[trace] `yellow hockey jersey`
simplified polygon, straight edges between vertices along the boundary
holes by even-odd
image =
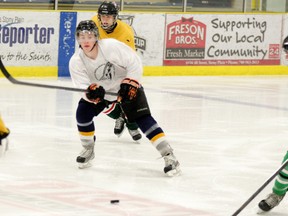
[[[99,30],[99,39],[109,38],[113,38],[122,42],[129,46],[134,50],[135,50],[134,32],[131,26],[124,22],[120,20],[117,20],[117,25],[113,32],[108,34],[106,31],[101,28],[101,24],[98,18],[98,15],[95,15],[92,19],[95,23],[97,26]]]

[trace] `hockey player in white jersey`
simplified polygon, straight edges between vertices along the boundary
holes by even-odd
[[[135,46],[134,37],[134,31],[132,27],[123,21],[119,20],[118,17],[119,13],[119,9],[118,5],[114,2],[105,1],[99,6],[97,15],[93,16],[92,19],[95,23],[98,28],[99,32],[99,39],[109,38],[113,38],[118,40],[124,43],[129,46],[134,50],[136,50]],[[120,107],[116,104],[113,109],[111,109],[107,115],[115,120],[116,118],[114,130],[114,134],[120,137],[125,129],[126,127],[129,133],[134,141],[139,142],[142,136],[138,129],[138,125],[133,122],[128,122],[127,120],[121,111]]]
[[[79,51],[72,56],[69,63],[69,67],[72,81],[77,88],[87,88],[87,92],[85,92],[79,102],[76,113],[77,126],[83,148],[76,160],[81,168],[86,167],[94,157],[94,148],[96,137],[94,123],[94,117],[106,112],[117,103],[120,103],[123,110],[129,121],[137,123],[140,129],[150,141],[163,158],[165,162],[164,171],[168,176],[173,176],[181,174],[179,163],[174,155],[173,150],[167,140],[165,134],[154,118],[152,117],[141,81],[143,70],[141,61],[136,52],[123,43],[113,39],[106,39],[98,40],[99,33],[96,24],[91,20],[80,21],[76,29],[76,37],[80,47]],[[114,93],[117,95],[106,94],[106,92]]]

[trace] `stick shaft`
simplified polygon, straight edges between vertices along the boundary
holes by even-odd
[[[44,84],[40,84],[36,83],[26,82],[20,81],[16,79],[8,72],[3,63],[0,57],[0,69],[3,74],[11,83],[21,85],[44,88],[57,89],[69,91],[80,92],[85,92],[86,90],[87,89],[82,89],[70,87],[59,86]],[[107,92],[105,93],[108,95],[117,96],[117,93]]]
[[[283,162],[281,166],[277,169],[273,175],[269,177],[259,189],[253,194],[252,195],[236,212],[232,214],[232,216],[236,216],[251,202],[265,187],[280,173],[288,164],[288,160],[284,161],[286,162]]]

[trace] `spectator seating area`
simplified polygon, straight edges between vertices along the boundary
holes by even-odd
[[[177,11],[181,12],[183,6],[182,0],[162,0],[144,1],[128,0],[124,0],[124,10],[157,11]],[[55,0],[0,0],[0,9],[19,9],[23,8],[28,9],[55,9]],[[87,0],[58,0],[56,6],[61,10],[71,9],[78,10],[91,10],[91,5],[99,6],[103,1]],[[232,0],[187,0],[187,8],[193,9],[194,8],[212,8],[211,12],[214,8],[232,8]],[[120,1],[115,1],[119,4],[120,4]]]

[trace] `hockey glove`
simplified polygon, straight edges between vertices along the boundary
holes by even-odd
[[[139,89],[140,85],[136,80],[128,79],[130,78],[125,78],[122,82],[120,86],[120,90],[118,92],[118,102],[123,101],[131,101],[135,99],[137,95],[138,87]]]
[[[89,100],[95,103],[97,103],[101,102],[104,98],[105,94],[105,89],[101,86],[96,85],[98,84],[92,83],[87,89],[86,96]]]

